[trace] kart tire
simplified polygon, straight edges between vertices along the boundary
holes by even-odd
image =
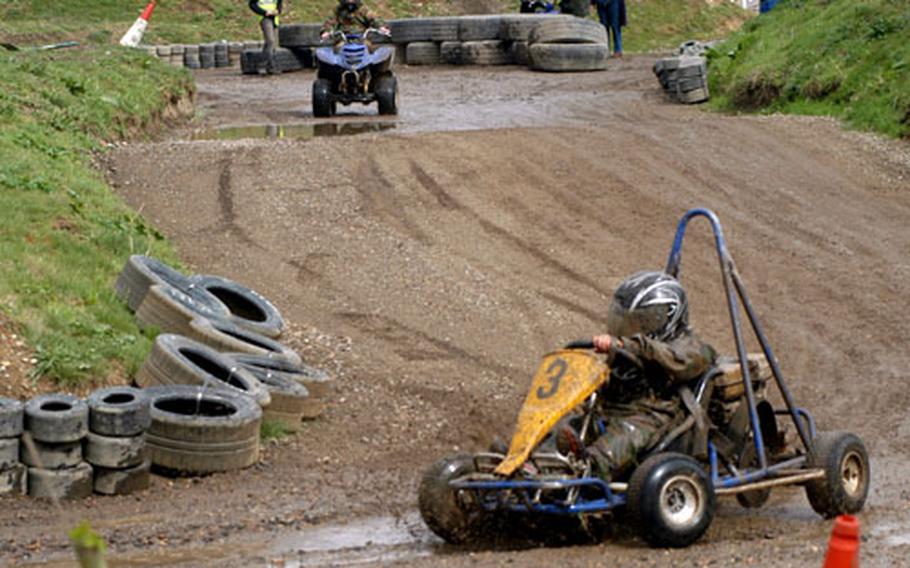
[[[506,41],[520,41],[527,42],[532,31],[539,23],[561,20],[571,20],[576,19],[572,16],[547,14],[524,13],[526,14],[514,14],[502,15],[500,19],[500,29],[498,39]]]
[[[89,431],[103,436],[124,437],[136,436],[144,432],[150,424],[149,407],[149,401],[147,396],[142,390],[131,387],[111,387],[93,391],[87,399],[89,410]]]
[[[83,461],[82,442],[78,441],[61,443],[47,443],[34,440],[34,454],[28,444],[20,444],[20,461],[30,467],[38,467],[51,470],[74,467]]]
[[[464,64],[462,56],[462,43],[457,41],[452,42],[442,42],[440,45],[440,61],[442,64],[453,65],[460,65]]]
[[[124,469],[137,466],[145,460],[145,434],[128,437],[115,437],[103,436],[89,432],[84,447],[85,461],[95,466],[113,469]]]
[[[318,118],[329,117],[333,115],[335,110],[334,101],[332,100],[331,87],[331,82],[327,79],[318,78],[313,82],[312,91],[312,97],[313,115]]]
[[[472,65],[505,65],[510,63],[510,58],[506,43],[498,40],[487,40],[485,41],[469,41],[461,43],[461,59],[463,64]]]
[[[47,394],[37,396],[26,402],[24,410],[24,428],[36,442],[59,443],[76,442],[82,439],[88,433],[88,407],[84,401],[72,395],[58,394]]]
[[[32,467],[28,467],[27,493],[30,497],[58,499],[76,499],[89,497],[92,493],[93,485],[93,468],[87,463],[81,462],[74,467],[54,470]]]
[[[0,397],[0,438],[12,438],[21,435],[23,428],[24,412],[22,402],[15,399]]]
[[[431,42],[454,41],[458,39],[459,35],[460,17],[426,17],[424,18],[412,18],[392,20],[388,22],[391,38],[396,43]]]
[[[469,15],[459,17],[458,26],[458,41],[474,41],[495,40],[499,38],[499,32],[501,24],[501,17],[498,15]]]
[[[278,42],[281,47],[291,48],[319,46],[321,43],[321,24],[285,24],[278,27]]]
[[[239,364],[258,378],[267,374],[275,375],[290,379],[306,387],[309,393],[310,402],[308,412],[313,414],[305,414],[305,418],[311,418],[321,413],[324,401],[330,397],[334,382],[330,374],[323,370],[306,364],[292,365],[286,362],[270,359],[260,356],[241,353],[228,354]]]
[[[190,283],[188,277],[161,261],[151,257],[140,255],[131,255],[127,261],[115,282],[114,288],[117,296],[126,301],[128,308],[135,312],[139,307],[151,287],[157,284],[168,284],[182,290],[188,289]]]
[[[441,63],[440,54],[440,44],[433,42],[413,42],[407,44],[406,51],[406,61],[408,65],[437,65]]]
[[[227,320],[244,329],[272,338],[279,338],[285,327],[285,323],[278,309],[261,294],[239,283],[224,277],[208,275],[195,275],[190,277],[190,281],[197,289],[201,289],[218,299],[230,311]]]
[[[179,335],[163,334],[157,337],[150,354],[143,364],[136,376],[136,383],[143,388],[156,385],[200,385],[248,397],[265,407],[270,401],[269,393],[253,375],[238,365],[235,360],[191,339]]]
[[[747,491],[736,494],[736,501],[743,507],[749,509],[756,509],[762,507],[770,497],[771,493],[771,488],[766,488]],[[745,441],[746,446],[739,461],[739,467],[757,468],[760,464],[756,458],[756,452],[754,442],[751,438]]]
[[[391,75],[385,75],[378,78],[376,82],[375,91],[379,115],[397,115],[398,111],[398,96],[397,79]]]
[[[196,318],[190,324],[190,331],[188,337],[211,347],[220,352],[244,352],[261,355],[266,357],[283,360],[293,364],[301,364],[301,357],[289,347],[268,337],[242,328],[227,321],[204,318]]]
[[[577,18],[564,19],[563,18],[545,20],[537,24],[530,32],[528,38],[528,44],[543,43],[583,43],[604,44],[608,43],[606,28],[601,24],[593,20]]]
[[[12,468],[20,463],[20,441],[18,437],[14,438],[0,438],[0,471],[3,471]]]
[[[150,484],[150,470],[151,462],[147,460],[135,466],[124,469],[111,469],[100,467],[95,467],[93,488],[96,493],[107,495],[128,495],[147,489]]]
[[[280,412],[302,413],[310,396],[309,391],[301,384],[293,380],[283,376],[272,374],[264,374],[261,380],[262,384],[270,393],[271,401],[267,408]]]
[[[868,454],[863,441],[857,436],[851,433],[839,432],[822,432],[815,438],[812,451],[809,456],[808,466],[812,468],[822,468],[825,473],[824,477],[809,481],[806,485],[806,494],[812,508],[824,518],[831,518],[843,514],[855,514],[862,509],[868,494],[870,479],[870,468]]]
[[[259,431],[263,412],[250,397],[230,391],[212,390],[187,385],[154,386],[148,389],[151,400],[152,423],[147,434],[146,443],[148,456],[153,465],[170,472],[199,474],[243,468],[256,463],[259,453]]]
[[[480,505],[475,502],[470,492],[452,490],[449,486],[450,481],[475,471],[472,455],[461,454],[437,461],[424,472],[419,485],[418,502],[421,516],[428,528],[435,534],[450,544],[463,544],[483,534],[485,526],[489,521],[490,516]]]
[[[641,537],[653,547],[684,547],[693,543],[705,533],[713,519],[716,507],[716,498],[711,480],[700,464],[692,458],[683,454],[662,452],[648,458],[633,471],[628,487],[627,504],[633,524]]]
[[[203,317],[213,319],[228,318],[230,311],[217,298],[200,289],[190,289],[184,291],[166,284],[155,284],[149,291],[136,312],[136,319],[139,326],[145,329],[154,328],[161,332],[188,335],[190,331],[190,322],[197,317]]]
[[[596,71],[606,69],[609,50],[607,44],[548,44],[538,43],[529,46],[528,50],[531,68],[535,70],[554,72]]]

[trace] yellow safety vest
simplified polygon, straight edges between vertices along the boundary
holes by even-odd
[[[278,11],[278,2],[271,0],[257,0],[257,6],[261,9],[265,11]],[[274,18],[276,24],[280,23],[279,22],[279,17],[276,15]]]

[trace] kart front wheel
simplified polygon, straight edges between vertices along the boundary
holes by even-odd
[[[868,455],[864,444],[860,438],[852,433],[836,432],[822,432],[815,438],[812,451],[809,457],[809,467],[824,469],[824,476],[806,483],[806,493],[812,509],[825,518],[831,518],[843,514],[853,514],[859,512],[863,507],[868,493],[870,480],[870,468]]]
[[[464,490],[454,490],[449,485],[450,481],[476,471],[472,457],[468,455],[458,455],[440,460],[427,469],[420,482],[418,497],[419,510],[425,523],[432,532],[451,544],[462,544],[481,533],[484,524],[488,515],[474,498],[472,492]]]
[[[702,466],[692,458],[683,454],[666,452],[655,454],[647,459],[634,471],[629,483],[627,501],[630,515],[640,536],[653,547],[684,547],[694,542],[704,534],[712,522],[715,513],[716,499],[712,483]]]
[[[319,78],[314,81],[312,89],[312,99],[313,113],[315,117],[329,117],[334,113],[335,105],[332,99],[330,80]]]
[[[378,105],[378,113],[381,115],[396,115],[398,111],[397,107],[398,95],[397,81],[395,77],[391,75],[384,75],[377,79],[375,90],[376,98]]]

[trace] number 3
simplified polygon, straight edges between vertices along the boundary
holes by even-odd
[[[536,392],[538,399],[545,399],[554,395],[557,391],[561,380],[565,374],[567,369],[567,365],[566,361],[560,358],[553,361],[547,369],[547,373],[554,373],[546,378],[550,381],[550,388],[546,390],[542,387],[539,387]]]

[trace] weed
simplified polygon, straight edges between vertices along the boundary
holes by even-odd
[[[263,420],[260,429],[260,436],[261,440],[266,441],[273,439],[280,440],[293,434],[283,422],[268,420]]]

